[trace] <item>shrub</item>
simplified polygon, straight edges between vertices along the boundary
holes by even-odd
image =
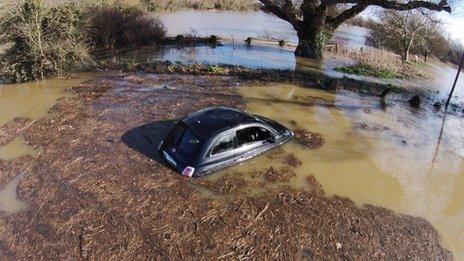
[[[165,36],[165,30],[164,26],[160,20],[146,14],[141,9],[113,6],[93,8],[90,15],[90,37],[94,46],[100,48],[113,48],[134,47],[155,44],[160,42]]]
[[[218,2],[214,3],[214,9],[219,10],[223,9],[222,8],[222,4]]]
[[[57,6],[52,8],[45,8],[41,0],[26,0],[21,4],[4,13],[0,19],[0,44],[14,43],[12,47],[0,56],[0,77],[3,81],[12,82],[18,82],[42,79],[48,76],[59,74],[63,71],[86,66],[90,61],[88,50],[85,44],[86,40],[82,33],[85,22],[81,13],[71,4]]]

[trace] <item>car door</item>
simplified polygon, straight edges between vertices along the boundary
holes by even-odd
[[[234,164],[236,156],[236,140],[235,131],[229,131],[220,134],[213,142],[212,145],[208,151],[205,161],[205,165],[207,166],[208,172],[211,172]]]
[[[217,138],[212,141],[212,146],[210,146],[206,155],[204,163],[201,167],[202,172],[206,174],[241,162],[273,147],[269,142],[268,139],[271,135],[276,136],[263,126],[251,126],[230,130],[220,134]],[[237,134],[241,135],[241,139],[238,139]]]

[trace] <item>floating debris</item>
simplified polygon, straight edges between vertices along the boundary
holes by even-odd
[[[315,149],[321,147],[325,144],[325,141],[321,134],[315,133],[302,129],[295,129],[294,132],[296,140],[302,145],[311,149]]]
[[[264,171],[264,175],[267,181],[272,182],[288,182],[291,178],[296,176],[295,173],[286,168],[285,168],[278,170],[274,169],[274,167],[272,167]]]
[[[300,160],[299,160],[293,153],[291,154],[286,155],[284,160],[286,164],[290,165],[292,167],[298,167],[302,165],[302,161]]]
[[[369,131],[374,132],[382,131],[386,131],[390,130],[389,127],[380,125],[378,124],[359,123],[358,123],[357,123],[353,125],[353,128],[361,130]]]

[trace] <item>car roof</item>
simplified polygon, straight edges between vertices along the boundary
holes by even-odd
[[[242,124],[253,123],[260,123],[260,121],[255,117],[246,113],[232,108],[226,107],[211,107],[196,112],[189,115],[183,119],[183,122],[188,125],[189,129],[196,134],[201,137],[206,138],[220,131],[226,130]]]

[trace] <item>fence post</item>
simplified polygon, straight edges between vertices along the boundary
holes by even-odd
[[[445,105],[443,118],[439,135],[436,148],[435,149],[434,156],[429,171],[429,175],[432,173],[438,154],[440,147],[443,134],[444,130],[447,113],[447,109],[453,94],[455,88],[457,84],[458,79],[462,69],[464,61],[464,51],[462,54],[460,65],[459,65],[457,74],[452,88],[447,101]]]
[[[444,112],[446,115],[446,111],[449,105],[450,101],[452,97],[456,86],[463,66],[464,60],[464,51],[462,54],[461,61],[459,65],[456,77],[454,82],[450,93],[446,103],[445,106]]]

